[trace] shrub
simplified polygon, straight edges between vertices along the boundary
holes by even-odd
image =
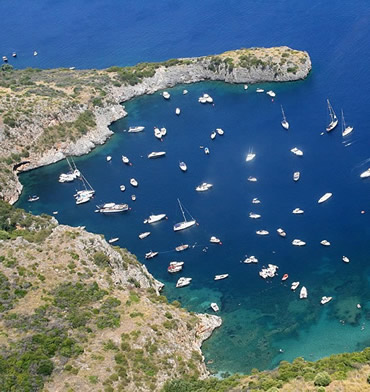
[[[331,380],[331,379],[328,373],[324,371],[317,374],[314,380],[314,385],[317,386],[327,386],[330,384]]]

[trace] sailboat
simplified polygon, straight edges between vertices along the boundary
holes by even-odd
[[[342,129],[342,136],[344,137],[351,133],[353,131],[353,127],[351,126],[346,126],[346,124],[344,118],[343,110],[341,110]]]
[[[186,229],[196,224],[196,220],[188,213],[190,216],[192,218],[188,222],[185,216],[184,210],[179,199],[177,199],[181,212],[183,216],[184,221],[177,223],[173,226],[173,229],[174,231],[178,231]]]
[[[338,124],[338,120],[334,111],[330,103],[329,99],[327,99],[328,108],[331,121],[327,127],[326,126],[326,131],[329,132],[333,130]]]
[[[289,129],[289,124],[287,120],[286,121],[286,117],[282,106],[281,104],[281,108],[283,119],[281,122],[282,127],[287,130]]]

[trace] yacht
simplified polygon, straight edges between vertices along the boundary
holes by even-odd
[[[215,275],[214,280],[220,280],[225,279],[230,275],[228,274],[221,274],[219,275]]]
[[[326,240],[322,240],[320,243],[321,245],[325,246],[329,246],[332,244],[330,242]]]
[[[36,52],[35,50],[33,53],[34,56],[37,56],[38,54],[37,50]]]
[[[247,90],[248,89],[248,85],[245,84],[244,86],[244,90]]]
[[[166,128],[164,127],[163,127],[160,129],[162,137],[166,136],[167,132]]]
[[[186,163],[182,161],[182,162],[179,163],[179,166],[182,171],[185,172],[187,171],[187,167]]]
[[[219,135],[224,135],[224,133],[223,129],[219,128],[217,128],[216,131],[218,134]]]
[[[287,234],[286,233],[282,228],[278,228],[277,231],[278,234],[282,237],[286,237]]]
[[[346,126],[346,124],[344,118],[343,110],[341,111],[342,123],[342,136],[344,137],[350,134],[353,130],[353,126]]]
[[[205,182],[201,184],[194,189],[199,192],[203,192],[208,190],[212,188],[213,186],[213,184],[210,184]]]
[[[86,203],[90,201],[91,200],[91,196],[85,195],[81,195],[77,197],[76,198],[76,202],[75,200],[76,205],[78,205]]]
[[[319,205],[320,204],[328,200],[328,199],[332,197],[332,193],[325,193],[318,201]]]
[[[331,297],[323,296],[320,302],[322,305],[323,305],[331,301],[333,297]]]
[[[258,230],[257,232],[256,230],[256,234],[263,236],[269,235],[269,232],[266,230]]]
[[[128,132],[131,133],[137,133],[141,132],[146,128],[143,126],[132,126],[134,127],[129,127]]]
[[[289,275],[286,273],[285,273],[282,278],[281,280],[284,281],[288,279]]]
[[[119,241],[119,237],[115,237],[108,240],[109,245],[110,244],[114,243],[118,241]]]
[[[177,282],[176,284],[176,288],[178,288],[186,286],[190,284],[192,280],[192,278],[181,277]]]
[[[137,200],[136,199],[136,195],[132,194],[134,195],[131,195],[132,202],[133,201]]]
[[[178,231],[186,229],[196,224],[196,220],[188,213],[191,218],[188,222],[185,216],[184,210],[179,199],[177,199],[184,221],[177,223],[173,226],[173,230],[176,231]]]
[[[151,251],[149,253],[148,251],[145,255],[145,259],[149,259],[153,258],[159,254],[159,252],[155,252]]]
[[[251,182],[257,182],[257,178],[252,176],[249,176],[247,180]]]
[[[198,102],[202,103],[203,104],[207,103],[207,99],[203,96],[198,98]]]
[[[298,156],[303,156],[303,151],[300,150],[296,147],[295,147],[290,150],[293,154],[294,154]]]
[[[111,156],[107,156],[106,159],[107,162],[110,162],[112,158]]]
[[[112,203],[107,203],[97,206],[97,210],[95,210],[95,212],[104,213],[118,213],[127,211],[129,208],[127,204],[118,204],[111,202]]]
[[[209,148],[207,147],[206,148],[205,146],[204,151],[207,156],[210,152]]]
[[[368,168],[368,169],[360,174],[360,178],[366,178],[370,177],[370,168]]]
[[[289,124],[287,120],[286,119],[285,113],[281,104],[281,109],[283,118],[281,122],[282,127],[287,130],[289,129]]]
[[[252,213],[253,212],[249,213],[249,218],[253,219],[257,219],[261,218],[261,215],[260,214]]]
[[[17,53],[15,52],[13,52],[12,55],[12,57],[15,57],[13,58],[17,57]]]
[[[183,91],[183,95],[186,95],[188,92],[188,90],[184,89]]]
[[[205,99],[206,97],[206,102],[209,103],[213,103],[213,98],[212,97],[208,95],[207,97],[206,95],[208,94],[204,94],[204,96],[206,96]]]
[[[299,239],[295,239],[292,241],[292,245],[297,246],[305,246],[306,244],[307,243]]]
[[[342,261],[346,263],[350,263],[348,262],[350,261],[348,257],[344,256],[342,256]]]
[[[210,241],[210,242],[215,244],[219,244],[221,245],[222,243],[220,239],[214,236],[211,236]]]
[[[214,302],[210,304],[210,306],[213,311],[218,312],[219,310],[219,305],[218,307],[217,303],[214,303]]]
[[[274,91],[270,90],[265,93],[271,97],[275,97],[276,95],[276,93]]]
[[[137,187],[138,186],[138,182],[135,178],[131,178],[130,180],[130,184],[134,187]]]
[[[171,261],[167,269],[168,272],[171,273],[175,273],[181,271],[183,267],[184,263],[184,262],[180,261],[182,262],[176,261]]]
[[[338,120],[334,111],[330,103],[329,99],[327,99],[328,108],[330,119],[331,120],[329,124],[326,128],[326,131],[329,132],[333,130],[338,124]]]
[[[216,138],[217,133],[214,131],[213,131],[210,136],[212,140]]]
[[[268,267],[266,268],[262,268],[261,272],[260,270],[258,275],[264,279],[271,278],[273,278],[277,273],[278,266],[272,264],[268,264]]]
[[[293,291],[297,289],[300,284],[300,282],[292,282],[291,289],[292,291],[293,289]]]
[[[263,93],[264,91],[265,90],[261,88],[257,88],[256,91],[258,93]]]
[[[126,188],[125,185],[120,185],[120,189],[123,193],[124,192]]]
[[[149,218],[145,219],[143,223],[145,224],[149,223],[147,224],[155,223],[162,220],[166,218],[166,214],[159,214],[155,215],[150,215]]]
[[[39,200],[39,196],[35,195],[31,196],[29,196],[28,201],[29,202],[34,202]]]
[[[259,204],[262,202],[257,198],[253,198],[252,200],[252,204]]]
[[[292,212],[294,214],[302,214],[305,212],[303,210],[299,208],[295,208]]]
[[[122,162],[125,164],[130,164],[129,158],[125,156],[122,155]]]
[[[148,154],[148,157],[149,159],[158,158],[166,155],[166,152],[162,151],[160,152],[150,152],[152,153]]]
[[[176,108],[175,110],[175,114],[178,115],[180,115],[181,111],[180,108]]]
[[[140,238],[138,239],[143,239],[147,237],[152,233],[150,232],[142,232],[144,233],[140,233],[138,237]]]
[[[256,155],[255,153],[249,152],[246,157],[246,162],[252,161],[255,157]]]
[[[170,98],[170,93],[169,93],[166,91],[165,90],[162,94],[163,98],[167,100]]]
[[[4,62],[8,62],[8,58],[6,56],[2,56],[3,63]]]
[[[157,139],[162,140],[162,133],[160,129],[156,127],[154,129],[154,135]]]
[[[296,183],[300,178],[300,172],[298,171],[296,173],[295,171],[293,175],[293,179]]]
[[[302,286],[301,290],[300,291],[300,299],[306,299],[308,295],[307,290],[305,286]]]
[[[181,245],[176,247],[175,249],[178,253],[179,252],[183,251],[189,248],[189,245],[187,244],[183,244]]]
[[[242,262],[247,264],[254,263],[258,263],[258,259],[254,256],[253,255],[248,257],[246,255],[246,257],[244,261]]]

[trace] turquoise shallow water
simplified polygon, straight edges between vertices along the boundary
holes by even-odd
[[[57,217],[60,222],[75,225],[86,225],[87,229],[111,237],[120,237],[119,245],[126,247],[138,256],[155,276],[166,284],[164,292],[171,300],[178,300],[190,310],[211,312],[208,305],[215,300],[220,306],[224,325],[203,345],[206,358],[212,371],[246,372],[254,367],[262,369],[274,367],[282,359],[291,360],[299,355],[312,360],[332,353],[361,349],[369,344],[368,306],[369,296],[368,266],[370,209],[366,215],[359,212],[369,206],[367,194],[370,182],[361,180],[358,175],[367,168],[368,154],[366,146],[369,138],[361,116],[356,119],[354,132],[344,144],[339,129],[321,136],[327,121],[325,97],[317,87],[318,81],[314,73],[305,81],[285,84],[261,85],[265,90],[272,88],[278,94],[274,100],[263,94],[256,94],[254,85],[246,91],[240,86],[217,83],[202,83],[186,86],[190,94],[182,95],[183,85],[170,89],[171,99],[166,102],[159,93],[138,98],[125,105],[130,116],[111,125],[116,134],[106,143],[87,156],[76,159],[76,164],[96,189],[96,199],[92,202],[76,207],[72,196],[77,184],[61,184],[56,181],[60,173],[67,170],[66,161],[23,174],[21,180],[25,188],[18,205],[35,213],[59,211]],[[132,211],[120,216],[105,216],[94,213],[95,204],[108,201],[129,202]],[[172,225],[181,220],[177,197],[198,221],[200,225],[176,234],[172,230]],[[278,264],[279,276],[268,282],[258,276],[259,268],[268,263]],[[308,288],[309,298],[305,301],[298,300],[298,293],[292,293],[289,285],[295,279]],[[171,277],[165,269],[171,260],[184,260],[185,266],[182,274]],[[149,227],[142,222],[151,213],[166,213],[169,219]],[[166,126],[168,134],[162,143],[153,137],[153,126]],[[192,285],[182,289],[174,288],[179,275],[192,277]],[[280,103],[283,103],[291,128],[287,133],[281,126]],[[211,191],[200,194],[193,189],[204,180],[215,185]],[[215,105],[201,105],[196,101],[205,91],[214,98]],[[147,127],[142,134],[129,134],[123,131],[133,125],[143,125]],[[150,160],[145,156],[152,151],[167,151],[164,159]],[[179,255],[173,249],[181,243],[190,243],[195,247]],[[258,265],[241,264],[245,254],[258,256]],[[210,132],[217,127],[223,128],[226,135],[210,140]],[[326,192],[333,192],[333,198],[319,206],[316,200]],[[144,255],[149,249],[161,252],[157,258],[145,262]],[[308,243],[304,248],[292,247],[291,240],[298,237]],[[302,158],[295,157],[289,150],[296,145],[305,152]],[[319,302],[322,295],[331,295],[335,299],[324,307]],[[223,246],[208,244],[211,234],[221,238]],[[251,148],[257,154],[255,160],[246,164],[245,157]],[[230,273],[229,279],[216,282],[212,278],[219,273]],[[130,167],[122,165],[121,154],[127,155],[134,164]],[[39,194],[40,202],[27,203],[28,194]],[[275,229],[282,226],[289,235],[284,239],[278,236]],[[189,168],[186,174],[178,169],[179,160],[184,160]],[[133,190],[128,183],[131,176],[138,179],[139,187]],[[261,213],[262,218],[254,221],[247,217],[250,211]],[[291,176],[295,170],[301,171],[301,181],[294,183]],[[136,236],[149,228],[151,236],[142,241]],[[268,229],[269,237],[259,237],[254,232],[259,229]],[[306,211],[302,217],[290,213],[296,206]],[[333,244],[326,249],[318,243],[325,238]],[[285,285],[280,280],[283,273],[289,273],[290,278]],[[212,152],[207,157],[199,146],[208,146]],[[348,265],[340,260],[344,254],[352,259]],[[251,174],[259,179],[255,184],[246,180]],[[263,202],[255,206],[250,202],[256,196]],[[174,114],[176,106],[182,109],[180,117]],[[123,194],[119,189],[121,183],[128,188]],[[134,203],[129,198],[134,192],[138,198]],[[106,160],[107,155],[113,156],[110,164]],[[358,302],[363,306],[361,311],[355,307]]]

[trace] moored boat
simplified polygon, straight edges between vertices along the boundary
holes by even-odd
[[[217,133],[214,131],[213,131],[210,136],[212,140],[216,138]]]
[[[244,261],[242,262],[248,264],[254,263],[258,263],[258,259],[254,256],[253,255],[248,257],[247,258],[247,254],[246,257]]]
[[[183,162],[179,162],[179,166],[182,171],[185,172],[187,171],[187,167],[186,163],[182,161]]]
[[[142,232],[144,233],[140,233],[138,237],[140,238],[138,239],[143,239],[147,237],[152,233],[150,232]]]
[[[145,255],[145,259],[149,259],[153,258],[159,254],[159,252],[155,251],[157,252],[149,251],[151,252],[147,252]]]
[[[129,127],[128,132],[129,133],[136,133],[141,132],[146,128],[143,126],[131,126],[133,127]]]
[[[118,241],[119,241],[119,237],[115,237],[108,240],[109,245],[110,244],[114,243]]]
[[[330,242],[324,239],[325,240],[323,240],[319,243],[324,246],[330,246],[331,245]]]
[[[176,284],[176,288],[178,288],[186,286],[190,284],[192,280],[192,278],[181,277],[181,279],[180,277]]]
[[[171,273],[175,273],[181,271],[183,267],[184,263],[185,262],[179,261],[171,261],[167,269],[168,272]]]
[[[220,128],[217,128],[216,131],[218,135],[224,135],[224,130]]]
[[[130,164],[129,158],[123,155],[122,155],[121,159],[122,157],[122,162],[125,164]]]
[[[125,185],[120,185],[120,189],[123,193],[124,192],[126,188]]]
[[[350,261],[348,257],[346,256],[342,256],[342,261],[346,263],[349,263]]]
[[[95,212],[104,213],[117,213],[127,211],[129,208],[127,204],[117,204],[113,202],[109,202],[111,203],[107,203],[97,206],[97,210],[95,210]]]
[[[269,232],[266,230],[260,230],[256,231],[256,234],[259,235],[264,236],[269,235]]]
[[[204,152],[207,156],[210,152],[210,151],[208,147],[206,147],[204,148]]]
[[[286,237],[287,234],[286,233],[282,228],[278,228],[277,231],[278,234],[282,237]]]
[[[187,244],[183,244],[178,246],[174,249],[178,252],[184,251],[185,250],[189,248],[189,245]]]
[[[170,98],[170,93],[169,93],[166,91],[165,90],[162,94],[163,98],[167,100]]]
[[[305,286],[302,286],[301,290],[300,291],[300,299],[306,299],[308,297],[308,293],[307,290]]]
[[[294,214],[303,214],[304,212],[305,211],[299,208],[295,208],[292,212]]]
[[[289,129],[289,124],[287,120],[286,119],[285,113],[281,104],[281,109],[283,118],[281,122],[282,127],[287,130]]]
[[[251,182],[257,182],[257,178],[252,176],[249,176],[247,180]]]
[[[213,184],[207,183],[205,182],[201,184],[196,187],[195,190],[199,192],[203,192],[208,190],[212,188],[213,186]]]
[[[307,243],[299,239],[295,239],[292,241],[292,245],[297,246],[305,246],[306,244]]]
[[[293,290],[293,291],[297,289],[300,284],[300,282],[298,281],[296,282],[292,282],[291,286],[291,290]]]
[[[295,171],[293,175],[293,179],[296,183],[300,178],[300,172],[298,171],[296,173]]]
[[[215,244],[219,244],[221,245],[222,243],[220,239],[214,236],[211,236],[210,241],[210,242]]]
[[[228,274],[218,274],[220,275],[215,275],[214,280],[220,280],[225,279],[230,275]]]
[[[259,204],[262,202],[257,198],[253,198],[252,200],[252,204]]]
[[[162,220],[166,218],[166,214],[159,214],[155,215],[150,215],[149,218],[145,219],[143,223],[145,224],[149,223],[147,224],[155,223]]]
[[[39,200],[40,198],[40,197],[36,195],[31,195],[33,196],[28,196],[30,197],[26,200],[29,202],[34,202]]]
[[[290,276],[286,273],[285,273],[282,278],[282,281],[284,281],[288,279],[289,277]]]
[[[150,159],[162,157],[166,155],[166,152],[162,151],[160,152],[150,152],[152,153],[148,154],[148,158]]]
[[[276,95],[276,93],[274,91],[270,90],[265,93],[271,97],[275,97]]]
[[[175,114],[178,115],[180,115],[181,111],[180,108],[176,108],[175,110]]]
[[[265,90],[261,88],[257,88],[256,91],[258,93],[263,93],[264,91]]]
[[[347,126],[345,122],[343,111],[342,109],[341,113],[342,121],[342,136],[344,137],[350,134],[353,130],[354,129],[353,126]]]
[[[294,154],[298,156],[303,156],[303,151],[299,149],[296,147],[295,147],[290,150],[293,154]]]
[[[112,157],[108,155],[106,158],[106,161],[109,162],[111,161]]]
[[[325,193],[318,201],[319,205],[320,204],[326,201],[330,198],[331,198],[333,194],[329,192],[327,193]]]
[[[135,178],[131,178],[130,180],[130,184],[134,187],[137,187],[138,186],[138,182]]]
[[[214,303],[214,302],[210,304],[210,306],[213,311],[218,312],[219,310],[219,305],[218,307],[217,303]]]
[[[333,297],[329,296],[330,297],[326,296],[323,296],[320,302],[322,305],[323,305],[331,301]]]
[[[261,218],[261,215],[259,214],[250,212],[249,214],[249,218],[253,219],[257,219]]]
[[[191,218],[191,220],[187,221],[184,211],[183,207],[179,199],[177,199],[184,221],[177,223],[173,226],[173,230],[176,231],[178,231],[186,229],[196,224],[196,220],[188,213]]]
[[[331,120],[327,127],[326,126],[326,131],[329,132],[333,130],[338,124],[338,120],[334,111],[330,103],[329,99],[327,99],[328,108],[330,119]]]
[[[278,267],[277,265],[270,264],[269,263],[267,268],[262,268],[261,272],[260,270],[258,275],[264,279],[271,278],[275,277],[277,273]]]

